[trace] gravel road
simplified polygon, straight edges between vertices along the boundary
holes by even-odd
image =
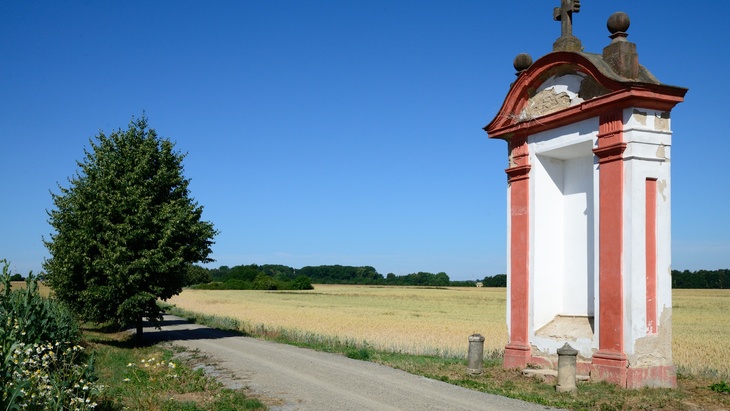
[[[207,369],[233,388],[246,387],[274,411],[307,410],[329,411],[366,410],[544,410],[552,408],[469,390],[439,381],[417,376],[374,363],[355,360],[339,355],[325,353],[233,334],[190,323],[178,317],[166,315],[161,330],[145,328],[145,339],[155,341],[168,341],[172,344],[199,351],[211,365]]]

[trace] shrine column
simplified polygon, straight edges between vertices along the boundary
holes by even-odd
[[[623,139],[623,129],[622,112],[620,109],[601,115],[599,121],[598,146],[593,153],[598,157],[599,171],[599,305],[598,314],[599,350],[593,356],[591,378],[600,381],[607,381],[625,387],[628,361],[624,351],[624,306],[622,260],[623,256],[623,212],[624,174],[623,153],[627,146]]]
[[[530,207],[529,192],[529,173],[531,168],[528,157],[528,147],[526,143],[526,136],[514,136],[510,142],[510,166],[507,170],[509,189],[509,269],[510,293],[508,297],[510,313],[509,317],[509,342],[505,349],[503,368],[522,368],[526,366],[531,355],[531,351],[528,338],[529,314],[529,241],[530,237],[529,224]]]

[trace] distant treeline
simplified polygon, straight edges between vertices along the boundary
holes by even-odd
[[[313,289],[310,278],[304,275],[296,274],[292,268],[280,265],[266,265],[260,266],[254,265],[237,266],[230,268],[224,265],[217,269],[209,269],[194,265],[194,269],[199,273],[198,280],[194,282],[193,288],[204,289],[269,290],[304,290]]]
[[[726,289],[730,288],[730,269],[720,269],[718,270],[700,270],[692,272],[688,270],[680,271],[676,270],[672,270],[672,288],[679,289]]]
[[[403,275],[388,274],[384,276],[376,271],[374,267],[364,266],[359,267],[338,265],[307,266],[297,269],[282,265],[252,265],[224,266],[214,269],[209,269],[197,266],[192,266],[189,284],[209,284],[201,287],[210,288],[267,289],[305,289],[313,283],[325,284],[428,286],[474,287],[480,281],[484,287],[507,287],[507,277],[504,273],[480,279],[453,282],[445,272],[436,273],[420,272]],[[679,289],[685,288],[700,289],[730,289],[730,269],[719,269],[721,270],[672,271],[672,288]]]
[[[485,277],[482,281],[484,287],[507,287],[507,278],[506,274],[499,274],[491,277]]]
[[[197,274],[196,288],[217,289],[296,289],[306,283],[311,287],[311,283],[326,284],[383,285],[416,286],[453,286],[474,287],[478,281],[486,287],[506,287],[506,274],[501,274],[491,277],[486,277],[482,280],[466,281],[451,281],[448,275],[444,272],[436,273],[421,272],[404,275],[397,275],[390,273],[384,276],[370,266],[363,266],[359,267],[336,265],[308,266],[297,269],[282,265],[260,265],[253,264],[230,267],[224,266],[214,269],[209,269],[197,266],[193,267]]]

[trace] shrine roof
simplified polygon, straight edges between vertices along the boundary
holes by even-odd
[[[639,64],[635,44],[626,40],[629,18],[625,13],[615,13],[609,18],[607,26],[611,34],[611,43],[603,49],[603,54],[583,52],[580,40],[572,35],[572,14],[580,9],[560,7],[555,9],[555,19],[562,22],[562,35],[553,45],[553,50],[533,63],[529,54],[519,54],[512,63],[517,71],[517,80],[513,83],[497,116],[484,128],[490,138],[511,139],[514,133],[530,133],[563,125],[601,114],[608,109],[618,109],[637,105],[664,111],[668,111],[683,99],[688,89],[662,83],[646,68]],[[555,86],[563,90],[570,86],[566,83],[572,83],[572,98],[564,92],[556,92]]]
[[[582,52],[574,52],[589,60],[602,74],[609,78],[618,82],[627,83],[634,83],[663,84],[646,68],[639,64],[638,67],[638,76],[634,79],[624,77],[617,73],[601,54]]]

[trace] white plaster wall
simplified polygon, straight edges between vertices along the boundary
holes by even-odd
[[[533,162],[534,155],[545,155],[565,159],[578,157],[585,151],[576,144],[588,142],[595,144],[599,122],[597,117],[595,118],[587,119],[574,124],[546,131],[529,136],[528,141],[529,149],[531,157],[529,161]]]
[[[573,159],[565,160],[563,197],[564,209],[563,221],[565,225],[563,257],[565,275],[563,281],[564,296],[562,314],[582,316],[592,316],[594,312],[594,257],[593,226],[595,210],[593,206],[593,163],[592,152],[589,147],[586,155]]]
[[[565,246],[564,242],[565,230],[563,194],[565,161],[551,157],[535,156],[534,172],[531,186],[533,191],[534,204],[531,222],[533,237],[531,241],[532,266],[531,273],[531,293],[533,305],[532,318],[533,322],[532,327],[536,330],[547,324],[563,310],[564,296],[563,292],[565,272],[564,261]]]
[[[593,270],[594,274],[593,291],[594,301],[593,305],[594,309],[594,336],[591,345],[591,351],[590,355],[586,355],[586,358],[591,358],[594,351],[598,351],[600,338],[600,299],[600,292],[599,288],[600,284],[600,235],[599,231],[600,225],[600,213],[599,209],[600,203],[600,175],[599,170],[598,159],[595,155],[593,158],[593,175],[592,173],[594,191],[593,192],[594,215],[593,224],[593,237],[594,251]]]
[[[658,327],[662,327],[661,316],[664,308],[671,308],[671,252],[670,159],[671,133],[668,120],[663,113],[653,110],[631,108],[624,111],[624,141],[628,144],[624,154],[624,253],[623,260],[625,301],[624,312],[624,348],[627,355],[640,354],[636,352],[636,340],[647,336],[646,315],[646,215],[645,211],[646,197],[646,179],[657,179],[657,299]],[[671,353],[654,353],[653,355],[671,357]]]
[[[596,198],[596,167],[592,150],[595,146],[599,119],[593,118],[568,126],[536,134],[528,138],[530,161],[533,166],[530,182],[531,207],[530,306],[530,339],[539,349],[552,353],[563,344],[534,336],[536,331],[554,319],[556,315],[595,315],[595,281],[597,248],[595,228]],[[582,355],[590,356],[594,341],[588,340],[577,342]]]
[[[595,269],[594,214],[594,164],[591,141],[570,147],[571,153],[583,152],[583,156],[564,160],[546,156],[537,156],[533,167],[535,184],[534,202],[535,206],[534,264],[532,286],[532,307],[531,342],[542,352],[553,354],[567,341],[560,341],[534,335],[539,329],[553,320],[557,315],[580,316],[592,316],[594,312]],[[580,351],[581,355],[589,358],[595,345],[593,339],[587,338],[570,339],[572,346]],[[556,150],[550,153],[557,156]]]

